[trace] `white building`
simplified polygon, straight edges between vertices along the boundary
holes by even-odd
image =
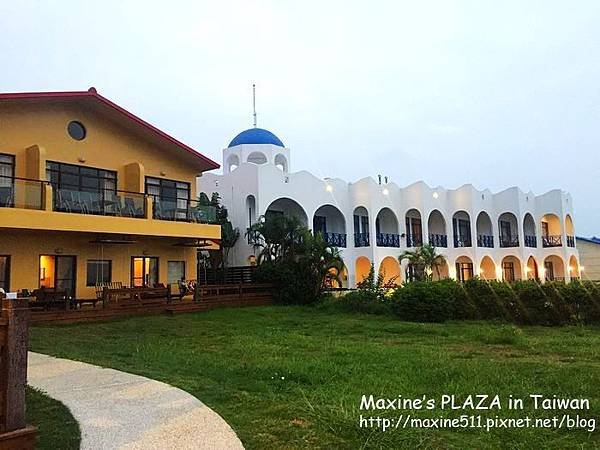
[[[422,181],[404,187],[367,177],[351,183],[338,179],[319,179],[307,171],[291,172],[290,151],[272,132],[258,128],[252,128],[239,134],[223,152],[223,174],[204,173],[198,180],[198,190],[208,193],[218,192],[229,211],[232,223],[244,235],[247,228],[269,211],[298,216],[313,232],[320,231],[329,242],[341,248],[347,271],[345,285],[353,287],[365,277],[372,262],[389,280],[402,281],[407,277],[406,263],[399,265],[397,257],[403,251],[430,241],[448,262],[441,275],[465,280],[474,275],[487,279],[569,279],[580,276],[579,257],[575,245],[571,195],[557,189],[538,196],[515,187],[496,193],[486,190],[480,191],[468,184],[457,189],[431,188]],[[248,265],[255,250],[244,237],[240,239],[230,255],[232,265]]]

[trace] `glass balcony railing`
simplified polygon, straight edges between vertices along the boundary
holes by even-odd
[[[205,205],[195,200],[175,199],[166,199],[155,196],[151,196],[153,199],[153,218],[161,220],[179,221],[201,223],[216,223],[216,207],[209,205]]]
[[[53,210],[60,212],[135,218],[142,218],[146,217],[146,208],[145,195],[139,193],[116,190],[90,191],[57,188],[53,190]]]
[[[41,210],[43,207],[44,189],[45,181],[14,177],[0,176],[0,207]]]

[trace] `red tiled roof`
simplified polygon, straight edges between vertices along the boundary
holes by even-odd
[[[65,99],[92,98],[111,108],[129,119],[145,128],[159,137],[187,152],[209,166],[208,170],[220,168],[219,164],[190,147],[157,128],[104,97],[97,92],[95,88],[91,87],[88,91],[51,92],[12,93],[0,93],[0,100],[39,99]]]

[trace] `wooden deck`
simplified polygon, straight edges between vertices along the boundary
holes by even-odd
[[[183,313],[212,310],[218,308],[226,308],[267,305],[272,304],[272,286],[264,284],[242,284],[240,285],[207,285],[201,286],[195,297],[199,300],[194,301],[191,296],[182,300],[169,301],[165,298],[157,299],[119,301],[118,303],[110,304],[103,308],[100,304],[95,307],[88,305],[76,310],[31,311],[30,321],[31,325],[54,323],[73,323],[110,320],[125,317],[166,314],[173,315]]]

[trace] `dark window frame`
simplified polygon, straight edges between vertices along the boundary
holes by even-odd
[[[6,264],[5,271],[2,275],[4,279],[0,279],[0,287],[4,289],[6,293],[7,292],[10,292],[11,265],[11,255],[7,255],[3,254],[0,257],[1,258],[6,258]]]
[[[185,260],[168,260],[167,263],[167,283],[169,283],[168,276],[169,278],[169,264],[172,263],[182,263],[183,265],[183,279],[185,279],[186,273],[187,265]],[[180,278],[176,281],[180,281],[182,279]]]
[[[192,193],[191,190],[191,184],[188,182],[151,176],[146,176],[144,181],[145,193],[162,202],[175,202],[175,207],[173,210],[173,217],[160,217],[156,217],[157,212],[156,207],[154,211],[155,218],[178,220],[187,220],[190,202]],[[174,191],[174,195],[167,195],[167,191]],[[181,207],[181,202],[185,202],[185,207]],[[159,192],[150,192],[157,188]],[[179,196],[185,191],[186,196]],[[160,212],[164,215],[166,213]]]
[[[88,259],[86,262],[86,287],[93,287],[100,283],[112,283],[112,260],[108,260]],[[108,280],[103,280],[105,279],[100,280],[96,279],[93,283],[90,283],[90,263],[104,263],[102,264],[108,263]],[[102,275],[104,272],[102,270]],[[96,270],[96,274],[98,273]]]

